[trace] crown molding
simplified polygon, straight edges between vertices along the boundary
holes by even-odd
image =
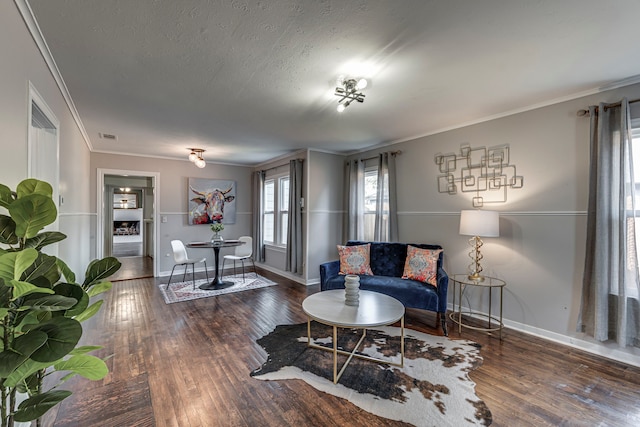
[[[87,146],[90,151],[94,151],[90,139],[88,135],[73,101],[58,67],[46,42],[29,4],[27,0],[13,0],[20,13],[33,39],[53,77],[56,83]]]

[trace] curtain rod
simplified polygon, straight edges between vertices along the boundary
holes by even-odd
[[[588,117],[590,114],[588,109],[582,109],[577,111],[577,116],[580,117]],[[605,110],[608,108],[612,107],[616,107],[621,105],[621,102],[615,102],[617,103],[613,103],[605,105]],[[629,104],[640,102],[640,99],[629,100]],[[599,107],[596,107],[597,112]]]
[[[283,164],[266,169],[262,169],[259,171],[266,172],[272,170],[277,169],[281,167],[289,165],[287,164],[289,163],[285,163]],[[305,159],[303,158],[298,158],[294,160],[298,160],[304,162]]]
[[[402,151],[400,150],[396,150],[398,151],[392,151],[388,153],[392,155],[392,156],[396,156],[402,154]],[[371,157],[362,159],[358,159],[358,160],[363,161],[371,160],[379,158],[377,157],[379,156],[375,156]]]

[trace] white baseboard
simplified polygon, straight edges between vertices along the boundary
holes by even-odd
[[[640,350],[637,355],[630,353],[614,345],[610,346],[583,338],[564,335],[555,332],[513,321],[503,318],[503,322],[506,328],[513,329],[531,335],[557,343],[569,346],[593,354],[634,366],[640,367]],[[473,317],[482,320],[486,320],[486,317],[476,316],[463,313],[467,316]],[[452,304],[448,304],[448,310],[453,310]]]

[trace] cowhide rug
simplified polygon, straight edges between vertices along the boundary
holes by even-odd
[[[345,399],[365,410],[379,416],[420,426],[489,426],[492,421],[491,411],[475,394],[475,383],[468,377],[468,372],[479,367],[482,363],[478,345],[470,341],[450,339],[405,329],[405,355],[404,368],[353,358],[337,384],[333,384],[333,356],[331,352],[308,348],[306,322],[295,325],[280,325],[272,332],[256,341],[268,352],[267,362],[261,367],[251,372],[251,376],[261,380],[301,379],[317,389]],[[369,330],[360,350],[361,354],[400,362],[400,329],[395,327],[378,327]],[[332,347],[332,328],[312,321],[311,334],[315,344]],[[349,352],[360,337],[361,330],[338,329],[338,347]],[[347,356],[339,356],[338,369],[344,362]]]

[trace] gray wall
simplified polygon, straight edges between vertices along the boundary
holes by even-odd
[[[188,189],[188,178],[236,180],[236,224],[225,224],[225,229],[221,234],[227,238],[236,238],[242,235],[251,235],[251,168],[245,167],[208,163],[205,168],[199,169],[186,159],[187,150],[185,149],[185,161],[160,159],[99,153],[91,153],[91,188],[97,188],[97,168],[159,173],[160,177],[156,189],[159,193],[160,204],[158,211],[160,217],[166,217],[167,222],[159,221],[159,275],[169,275],[174,264],[170,241],[178,238],[184,242],[210,240],[212,233],[208,225],[188,226],[188,200],[190,196]],[[208,268],[213,268],[214,262],[212,249],[188,249],[191,257],[207,257]],[[91,194],[91,205],[96,213],[96,195],[94,190]],[[221,249],[221,255],[233,252],[233,248]],[[202,269],[202,264],[195,267]]]
[[[626,96],[630,99],[640,98],[640,85],[634,85],[470,126],[393,145],[384,150],[403,150],[397,158],[400,241],[441,244],[445,249],[445,267],[449,274],[465,273],[469,263],[467,237],[458,234],[460,209],[472,209],[471,194],[439,194],[437,187],[438,170],[434,160],[436,154],[458,152],[462,143],[476,147],[509,144],[511,152],[511,163],[515,164],[519,175],[524,176],[524,188],[508,191],[506,203],[484,206],[500,212],[500,237],[484,239],[483,253],[485,273],[506,280],[504,314],[508,325],[563,342],[575,345],[640,365],[640,351],[597,343],[575,332],[578,313],[580,307],[585,246],[586,211],[588,195],[589,148],[589,119],[577,117],[576,111],[599,102],[615,102]],[[470,295],[470,301],[487,311],[487,299],[478,295]],[[360,154],[367,157],[381,150]]]
[[[11,1],[2,1],[0,5],[0,56],[1,60],[0,97],[0,145],[3,150],[2,166],[0,170],[0,182],[14,189],[19,182],[28,176],[28,139],[29,83],[30,81],[60,122],[59,168],[60,172],[59,191],[65,202],[59,207],[59,230],[69,237],[58,245],[58,254],[76,273],[79,280],[83,280],[85,268],[91,260],[92,244],[89,238],[92,220],[92,215],[89,203],[90,186],[86,178],[89,172],[89,149],[62,95],[29,32],[15,4]]]
[[[319,283],[319,265],[329,260],[337,259],[336,243],[341,241],[344,214],[343,205],[344,171],[344,156],[310,150],[308,160],[308,172],[309,176],[308,195],[306,204],[308,215],[308,255],[306,263],[307,269],[307,284]]]

